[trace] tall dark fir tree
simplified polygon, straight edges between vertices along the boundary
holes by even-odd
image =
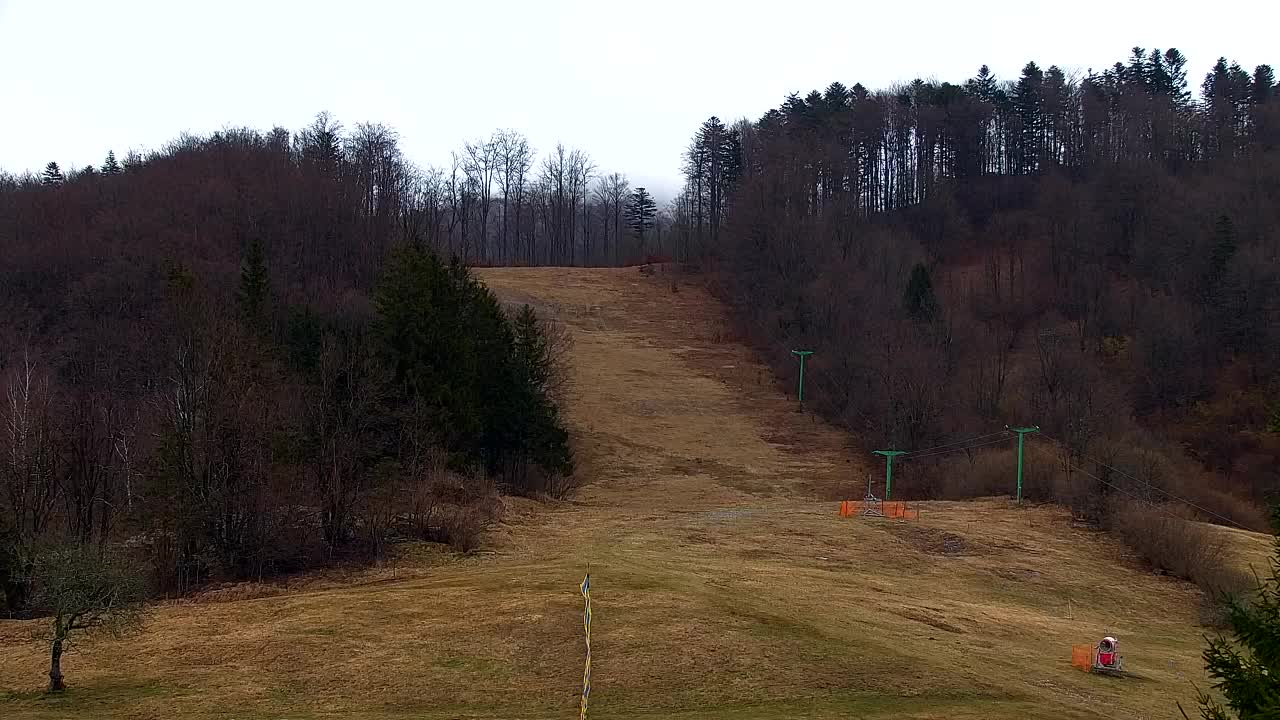
[[[57,162],[51,161],[46,166],[41,176],[41,184],[47,186],[56,186],[64,183],[65,178]]]
[[[630,196],[626,210],[626,220],[628,228],[639,238],[642,248],[644,245],[646,232],[653,228],[657,210],[656,203],[645,187],[638,187]]]
[[[260,240],[255,239],[250,242],[242,264],[239,288],[237,294],[237,301],[242,317],[249,326],[261,329],[265,321],[269,291],[269,271],[267,267],[264,248]]]
[[[114,150],[109,150],[105,160],[102,164],[101,169],[102,174],[107,175],[116,175],[121,173],[122,169],[114,154]]]

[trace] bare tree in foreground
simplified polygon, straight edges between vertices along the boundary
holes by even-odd
[[[140,626],[145,616],[144,604],[145,588],[139,573],[119,559],[101,555],[87,546],[68,546],[45,552],[37,558],[34,570],[35,605],[51,613],[50,623],[41,637],[50,643],[51,658],[49,692],[62,692],[65,688],[61,664],[62,655],[78,638],[100,634],[119,636]]]

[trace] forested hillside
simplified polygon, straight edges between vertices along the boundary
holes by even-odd
[[[445,179],[439,171],[418,172],[401,156],[393,130],[366,124],[347,132],[324,114],[300,133],[228,130],[206,138],[185,137],[160,151],[67,174],[51,163],[41,178],[4,178],[0,185],[0,517],[0,612],[27,609],[34,560],[44,547],[70,544],[99,547],[127,545],[149,565],[156,592],[184,592],[211,580],[254,578],[380,555],[391,537],[420,537],[470,548],[494,509],[494,488],[520,493],[565,492],[574,465],[555,399],[563,334],[528,308],[505,308],[471,275],[466,261],[581,260],[618,251],[618,243],[583,243],[581,185],[557,185],[583,167],[583,154],[556,149],[535,189],[527,177],[532,156],[517,134],[505,133],[466,149],[465,168]],[[508,184],[498,222],[490,211],[500,147],[521,146],[519,190]]]
[[[730,128],[714,117],[700,128],[686,154],[687,189],[674,206],[676,238],[717,268],[746,332],[770,350],[775,367],[793,383],[797,366],[790,349],[812,349],[805,399],[876,447],[914,449],[1015,424],[1038,424],[1060,449],[1058,463],[1096,475],[1088,495],[1138,489],[1145,497],[1172,489],[1240,522],[1257,525],[1258,516],[1224,493],[1270,502],[1280,487],[1280,145],[1280,93],[1269,65],[1251,72],[1220,59],[1193,95],[1181,52],[1135,49],[1127,62],[1079,77],[1029,62],[1017,79],[998,79],[985,67],[962,84],[922,80],[878,91],[835,83]],[[917,468],[916,482],[902,490],[930,495],[989,492],[970,467]],[[1033,493],[1072,495],[1046,481]]]
[[[1270,67],[1247,71],[1222,59],[1192,94],[1180,52],[1134,50],[1129,62],[1078,78],[1029,62],[1018,79],[1002,81],[985,69],[962,84],[921,80],[879,92],[835,83],[746,122],[706,121],[685,154],[687,190],[661,212],[648,192],[596,167],[584,152],[559,146],[539,157],[519,133],[504,130],[462,147],[448,168],[417,168],[402,155],[392,129],[365,123],[348,130],[324,113],[301,131],[230,129],[65,173],[52,161],[41,177],[0,177],[0,392],[0,568],[10,609],[23,607],[31,558],[44,543],[141,544],[158,588],[182,591],[210,579],[257,576],[378,553],[391,535],[410,533],[469,546],[490,510],[495,484],[516,492],[563,492],[573,463],[554,397],[562,333],[531,312],[503,308],[465,269],[474,264],[618,264],[659,255],[704,262],[750,336],[790,383],[796,348],[811,349],[806,401],[870,446],[918,449],[1023,423],[1042,427],[1027,492],[1097,518],[1112,491],[1193,498],[1207,517],[1257,528],[1280,483],[1280,96]],[[1007,469],[978,452],[905,468],[899,491],[932,497],[1006,492]]]

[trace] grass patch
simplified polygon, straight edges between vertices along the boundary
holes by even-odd
[[[52,694],[40,690],[0,692],[0,714],[7,718],[65,718],[73,714],[95,717],[126,715],[143,705],[161,706],[191,693],[188,689],[156,682],[110,681],[75,683],[75,676],[70,676],[67,690],[62,693]]]
[[[440,658],[432,663],[433,667],[464,672],[479,673],[491,673],[499,669],[499,664],[489,659],[474,657],[454,657]]]

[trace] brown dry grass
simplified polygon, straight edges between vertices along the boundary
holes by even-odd
[[[508,300],[529,300],[556,313],[574,335],[567,409],[586,485],[572,502],[544,505],[508,498],[503,523],[486,537],[483,555],[404,559],[394,576],[386,567],[357,577],[233,601],[172,604],[159,609],[148,632],[134,639],[96,644],[64,661],[72,691],[57,700],[41,697],[43,655],[23,640],[23,624],[0,622],[0,716],[7,718],[299,717],[552,718],[575,713],[582,658],[579,580],[590,562],[595,613],[593,717],[631,718],[911,717],[916,718],[1094,717],[1103,702],[1115,717],[1169,717],[1175,700],[1191,698],[1191,681],[1201,681],[1197,591],[1190,584],[1151,575],[1106,535],[1073,527],[1067,515],[1052,508],[1011,508],[1006,500],[924,503],[921,520],[910,524],[838,518],[832,498],[861,489],[868,467],[841,434],[795,411],[748,349],[723,336],[723,312],[703,291],[677,277],[644,275],[632,270],[507,269],[484,271],[483,278]],[[1070,644],[1090,641],[1105,632],[1117,634],[1134,677],[1121,680],[1086,676],[1070,667]]]

